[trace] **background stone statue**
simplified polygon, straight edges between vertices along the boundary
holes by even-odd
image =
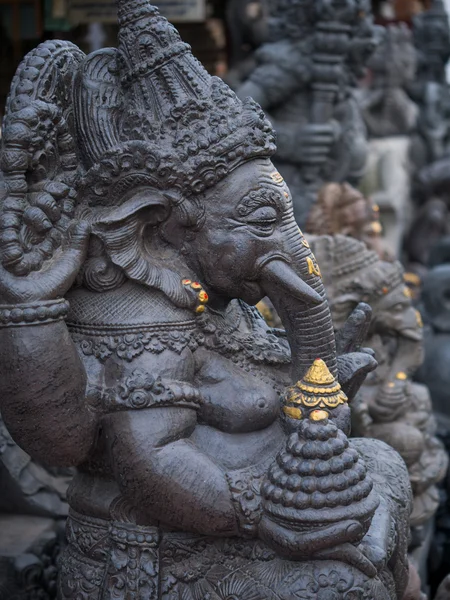
[[[85,56],[69,42],[46,42],[26,57],[13,81],[5,121],[1,163],[7,190],[0,209],[0,396],[2,415],[14,440],[36,460],[52,465],[78,468],[69,490],[68,544],[60,561],[59,600],[237,598],[252,599],[363,595],[369,600],[401,600],[410,578],[407,555],[411,493],[406,467],[397,453],[381,442],[366,439],[349,441],[351,401],[375,362],[371,354],[359,350],[370,321],[370,307],[359,305],[336,340],[318,263],[296,223],[289,189],[270,161],[275,151],[274,133],[261,108],[251,99],[241,102],[221,80],[209,76],[167,21],[145,0],[118,0],[119,46]],[[286,333],[268,328],[253,306],[267,294],[286,327]]]
[[[429,391],[426,386],[413,382],[412,377],[423,362],[423,327],[420,315],[412,305],[410,293],[403,280],[403,269],[400,263],[381,261],[375,253],[366,249],[362,243],[343,236],[313,238],[310,243],[321,264],[335,328],[339,330],[354,307],[361,301],[368,302],[373,308],[373,319],[364,344],[373,350],[379,365],[376,371],[369,375],[356,397],[353,412],[355,434],[381,439],[397,449],[407,464],[414,494],[414,509],[411,516],[411,524],[413,535],[411,550],[423,576],[425,571],[432,531],[432,521],[439,504],[437,485],[445,478],[448,464],[447,454],[442,444],[435,436],[437,428]]]
[[[382,235],[383,231],[380,221],[380,209],[371,199],[366,197],[358,190],[347,183],[340,184],[336,183],[330,183],[323,186],[319,192],[317,201],[311,209],[305,229],[306,233],[320,236],[342,234],[364,242],[366,246],[377,253],[381,258],[385,257],[386,252]]]
[[[367,63],[370,73],[369,85],[362,88],[359,95],[363,116],[370,137],[374,138],[404,135],[408,135],[415,130],[419,111],[417,105],[411,99],[406,90],[415,80],[417,64],[416,51],[413,44],[412,34],[406,24],[388,26],[384,37]]]
[[[364,65],[377,44],[378,29],[373,26],[370,4],[367,0],[347,0],[341,3],[331,1],[273,0],[269,3],[268,40],[256,53],[257,66],[238,90],[239,97],[251,96],[258,101],[269,116],[277,132],[278,148],[276,163],[292,190],[296,217],[300,226],[304,226],[311,206],[315,202],[319,188],[327,181],[356,183],[364,171],[366,156],[366,130],[353,92],[356,79],[362,76]]]
[[[416,130],[418,115],[418,107],[409,96],[407,92],[415,77],[417,61],[411,33],[406,25],[392,25],[386,28],[386,34],[368,62],[369,76],[358,94],[363,117],[370,136],[368,157],[365,174],[361,186],[363,193],[373,198],[380,209],[380,216],[384,231],[385,244],[390,254],[397,258],[401,256],[403,238],[409,227],[412,212],[411,187],[412,162],[411,157],[411,136]]]
[[[446,66],[450,56],[450,27],[445,6],[442,0],[433,0],[430,9],[420,13],[414,17],[413,22],[414,41],[418,59],[418,65],[416,77],[410,84],[409,89],[411,96],[420,108],[418,124],[419,136],[415,141],[413,149],[415,162],[418,167],[423,167],[440,159],[448,152],[450,113],[450,95],[446,75]]]
[[[267,28],[268,0],[228,0],[226,10],[227,28],[229,40],[229,69],[226,76],[226,81],[235,90],[255,67],[254,51],[265,42],[268,34]]]

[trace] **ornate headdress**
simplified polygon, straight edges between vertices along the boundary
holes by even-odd
[[[19,69],[13,84],[4,126],[4,143],[2,165],[6,186],[0,216],[0,247],[3,265],[17,274],[25,274],[39,268],[59,244],[76,206],[93,221],[118,211],[123,218],[130,195],[148,186],[171,192],[184,198],[197,194],[214,185],[241,164],[255,157],[270,157],[276,150],[273,130],[259,106],[251,99],[241,102],[222,80],[210,76],[192,54],[189,46],[182,42],[176,29],[146,0],[118,0],[119,34],[119,49],[103,49],[86,57],[74,46],[66,43],[48,42],[29,54]],[[62,99],[60,89],[74,91]],[[75,151],[82,161],[81,165],[74,161]]]
[[[345,322],[354,307],[360,302],[365,302],[373,306],[378,300],[399,287],[404,287],[403,268],[399,262],[392,262],[382,261],[376,253],[368,249],[364,243],[343,235],[319,236],[309,238],[312,250],[321,266],[324,283],[327,290],[335,327],[339,330]]]

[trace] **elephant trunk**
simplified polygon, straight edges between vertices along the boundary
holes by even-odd
[[[290,247],[288,251],[290,259],[289,264],[282,259],[276,258],[272,261],[266,263],[261,272],[261,285],[276,309],[286,330],[292,353],[292,376],[295,383],[301,379],[316,358],[324,360],[333,375],[337,376],[337,362],[335,338],[331,316],[318,266],[309,246],[293,220],[286,225]]]

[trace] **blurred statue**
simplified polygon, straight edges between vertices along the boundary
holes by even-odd
[[[449,597],[450,599],[450,574],[442,583],[434,600],[448,600]]]
[[[386,247],[391,255],[400,257],[403,237],[408,228],[412,209],[411,203],[410,182],[412,166],[410,157],[411,149],[411,135],[415,130],[418,114],[418,107],[409,97],[405,89],[414,79],[416,68],[416,57],[411,34],[406,25],[390,25],[386,30],[386,36],[368,62],[371,76],[368,80],[369,84],[361,89],[358,94],[365,122],[370,135],[369,152],[365,176],[361,188],[365,194],[371,196],[379,207],[384,230]]]
[[[404,23],[399,25],[391,25],[386,28],[386,35],[369,60],[368,65],[371,75],[370,84],[361,90],[360,99],[363,115],[370,137],[379,138],[401,135],[409,135],[415,128],[418,115],[418,108],[404,89],[414,81],[417,61],[410,30]]]
[[[409,292],[404,283],[401,263],[381,261],[375,253],[367,249],[362,243],[343,236],[313,238],[310,243],[322,267],[323,277],[329,299],[335,328],[339,331],[343,326],[348,316],[359,302],[368,302],[373,309],[373,319],[367,336],[363,343],[374,351],[379,366],[376,371],[370,374],[358,393],[353,408],[354,434],[381,439],[396,449],[407,463],[414,496],[414,508],[410,518],[413,535],[413,548],[423,543],[439,504],[437,485],[445,478],[448,462],[448,456],[443,446],[436,437],[436,424],[428,388],[424,385],[413,382],[412,377],[423,363],[423,325],[419,312],[413,308]]]
[[[235,90],[256,66],[254,52],[266,41],[268,33],[267,21],[269,0],[228,0],[226,10],[226,15],[230,50],[229,69],[225,79]]]
[[[326,0],[272,0],[269,5],[268,40],[255,54],[257,66],[238,90],[240,98],[250,96],[260,103],[270,118],[277,132],[278,148],[276,163],[292,190],[297,222],[303,227],[322,183],[331,181],[356,183],[363,173],[366,159],[366,130],[353,92],[356,80],[362,76],[366,62],[376,45],[379,32],[374,26],[369,0],[346,0],[342,2]]]
[[[118,0],[119,46],[86,56],[70,42],[46,41],[24,59],[13,81],[5,121],[1,164],[7,193],[0,206],[0,400],[3,417],[13,439],[37,461],[78,468],[69,490],[68,545],[60,559],[59,600],[165,600],[335,598],[339,599],[402,600],[410,579],[407,557],[411,490],[405,465],[397,453],[379,440],[350,440],[350,403],[367,375],[377,366],[371,354],[359,349],[372,313],[366,305],[358,306],[336,340],[318,263],[295,221],[290,190],[270,160],[275,152],[274,131],[259,106],[251,99],[241,102],[221,80],[209,76],[174,29],[147,0]],[[266,295],[273,301],[287,332],[269,329],[253,306]]]
[[[366,197],[358,190],[348,184],[329,183],[322,187],[318,195],[318,199],[311,209],[305,229],[306,233],[317,235],[331,235],[342,234],[363,241],[367,247],[376,252],[382,259],[386,254],[383,245],[382,228],[379,218],[379,207],[373,203],[371,199]]]
[[[450,27],[444,3],[440,0],[433,0],[429,10],[414,17],[414,35],[418,58],[418,71],[416,80],[410,85],[410,94],[420,107],[417,133],[413,136],[412,153],[415,169],[412,174],[414,198],[421,210],[412,226],[405,247],[409,262],[421,266],[422,271],[426,271],[429,254],[433,247],[450,229],[448,214],[450,202],[450,89],[446,77],[446,67],[450,54]]]
[[[450,128],[450,92],[446,76],[446,66],[450,56],[450,26],[446,9],[443,0],[432,0],[430,9],[420,13],[413,18],[413,25],[414,41],[417,51],[418,65],[416,78],[411,82],[409,89],[411,96],[420,108],[418,124],[418,135],[415,139],[413,148],[414,160],[417,167],[421,168],[442,158],[448,151]]]

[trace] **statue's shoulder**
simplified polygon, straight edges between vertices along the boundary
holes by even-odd
[[[91,292],[83,288],[75,289],[67,296],[71,307],[66,321],[72,338],[84,358],[93,357],[103,363],[111,357],[130,363],[142,355],[150,354],[156,357],[168,350],[180,356],[187,350],[194,350],[197,344],[198,328],[195,314],[191,311],[177,307],[161,292],[140,285],[133,282],[128,282],[117,289],[101,293]]]
[[[72,332],[97,333],[112,333],[154,330],[174,330],[195,328],[195,316],[193,312],[176,306],[161,292],[130,281],[116,289],[101,293],[92,292],[82,288],[73,289],[67,296],[70,304],[70,309],[67,321],[69,328]]]

